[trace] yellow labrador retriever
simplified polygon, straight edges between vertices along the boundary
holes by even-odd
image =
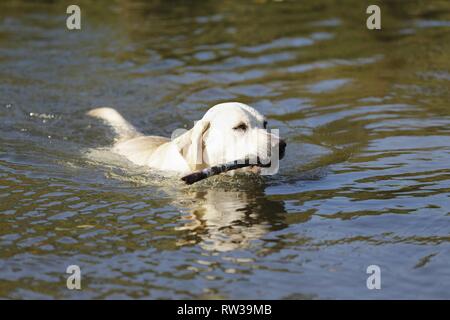
[[[267,121],[257,110],[245,104],[234,102],[217,104],[209,109],[201,120],[197,121],[193,128],[172,139],[158,136],[146,136],[140,133],[115,110],[111,108],[99,108],[89,111],[88,115],[101,119],[113,127],[117,135],[116,143],[112,146],[112,151],[125,157],[135,164],[152,168],[163,171],[179,172],[184,174],[240,159],[252,159],[259,162],[270,163],[274,150],[278,150],[277,155],[280,160],[284,155],[286,143],[277,136],[267,131]],[[259,173],[261,168],[255,166],[244,169]]]

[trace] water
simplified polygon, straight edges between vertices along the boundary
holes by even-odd
[[[122,1],[77,1],[82,10],[82,31],[67,32],[64,2],[1,1],[0,10],[0,298],[288,298],[450,298],[449,242],[450,150],[449,82],[450,78],[450,3],[443,1],[390,1],[382,4],[382,32],[365,29],[365,5],[359,1],[274,2],[270,1],[157,1]],[[270,128],[279,128],[289,146],[279,174],[268,178],[213,179],[188,187],[153,175],[101,150],[90,152],[92,148],[108,146],[112,140],[111,130],[83,114],[95,106],[114,106],[143,132],[169,136],[174,129],[188,127],[211,106],[222,101],[240,101],[253,106],[268,116]],[[82,272],[82,291],[71,291],[66,288],[66,266],[78,264]],[[373,263],[381,268],[382,290],[368,290],[366,268]]]

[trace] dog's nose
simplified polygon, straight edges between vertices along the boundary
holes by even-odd
[[[285,141],[281,139],[280,138],[279,145],[279,159],[282,159],[284,157],[285,153],[286,145],[287,145]]]

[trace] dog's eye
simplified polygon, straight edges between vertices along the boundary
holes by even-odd
[[[265,120],[263,123],[264,130],[265,129],[267,129],[268,122]]]
[[[238,130],[245,131],[247,130],[247,125],[244,123],[242,123],[233,128],[234,130]]]

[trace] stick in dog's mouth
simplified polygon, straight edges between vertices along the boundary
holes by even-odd
[[[192,173],[182,177],[181,180],[183,180],[186,184],[190,185],[194,183],[205,179],[211,176],[218,175],[218,174],[237,169],[251,166],[266,167],[270,167],[271,163],[265,164],[261,164],[259,156],[256,164],[249,161],[249,159],[232,161],[221,165],[214,166],[198,171]]]

